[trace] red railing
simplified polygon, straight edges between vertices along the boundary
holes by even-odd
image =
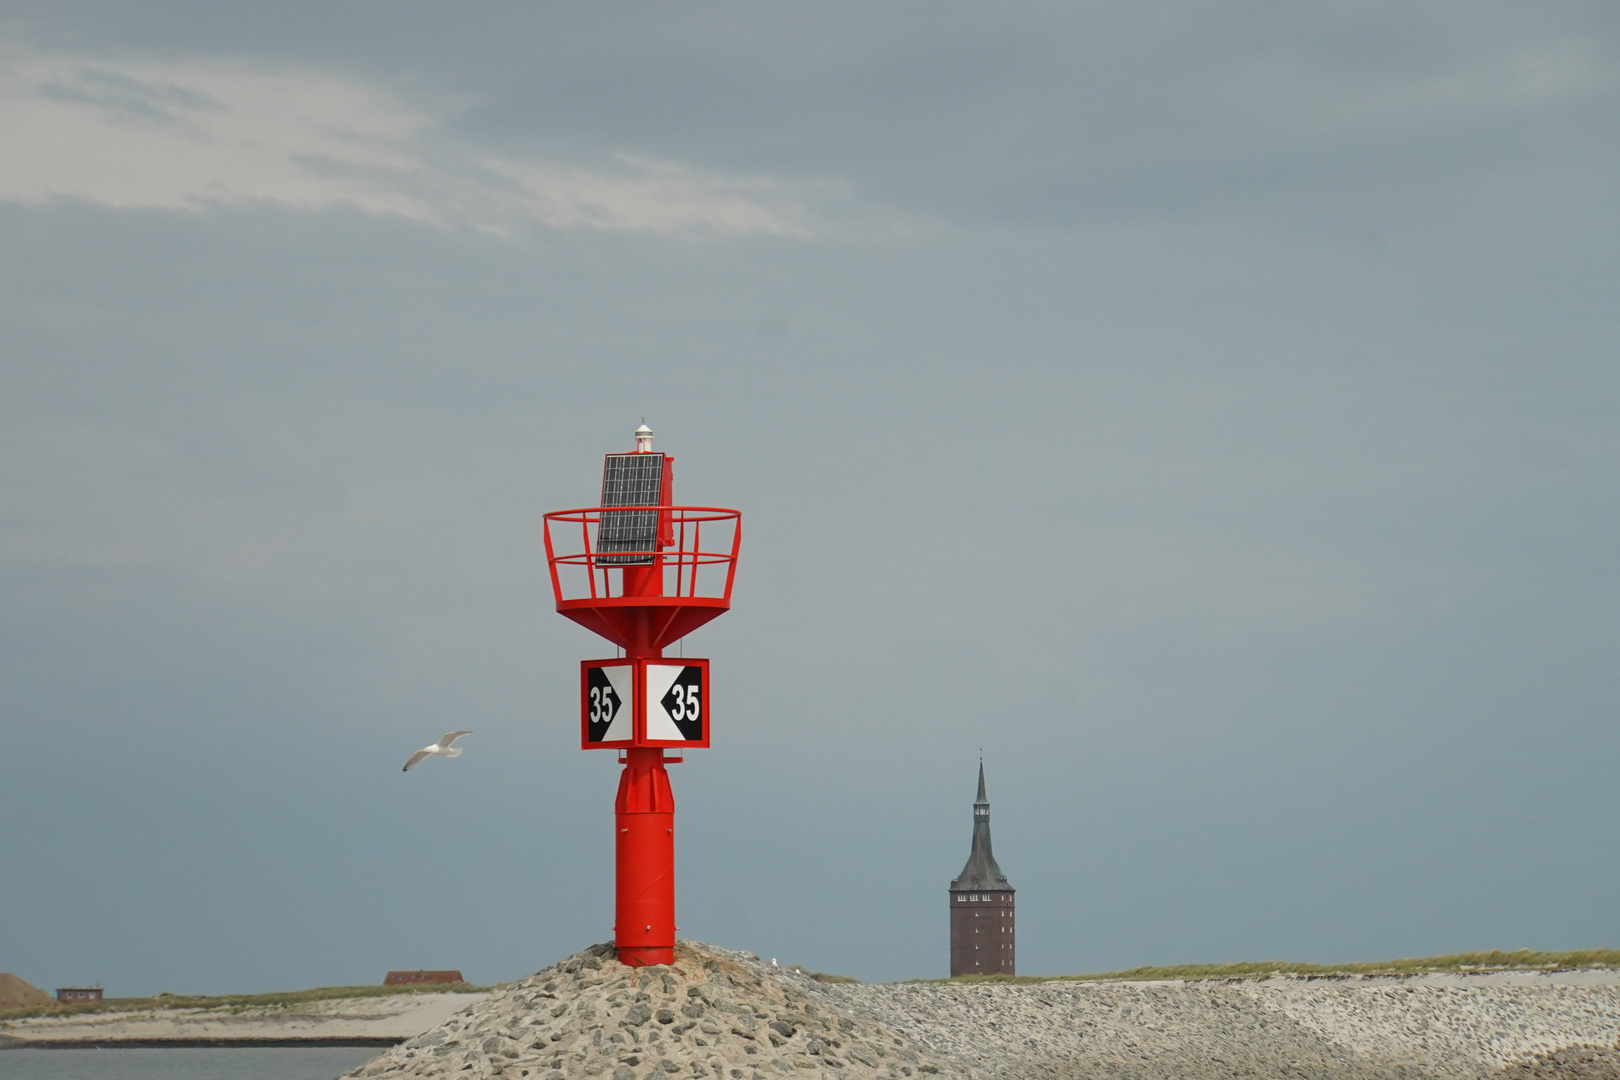
[[[552,512],[544,515],[544,542],[555,598],[559,604],[570,601],[620,599],[623,593],[614,594],[612,572],[628,570],[626,563],[638,559],[657,573],[662,584],[661,595],[668,598],[702,598],[730,602],[741,536],[739,511],[713,507],[660,506],[656,507],[598,507]],[[612,552],[598,552],[596,541],[604,514],[655,510],[659,515],[656,540],[644,551],[625,551],[616,545]],[[565,590],[565,576],[572,587]]]

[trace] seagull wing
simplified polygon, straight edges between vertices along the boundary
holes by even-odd
[[[432,753],[431,747],[418,751],[409,758],[402,771],[407,771]]]
[[[449,749],[454,740],[461,736],[471,734],[471,731],[453,731],[442,736],[437,745],[441,750],[445,749]]]

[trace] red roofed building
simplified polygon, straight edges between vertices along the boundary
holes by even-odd
[[[415,971],[391,971],[387,973],[383,985],[388,986],[428,983],[460,983],[464,981],[459,970],[441,970],[435,971],[417,970]]]

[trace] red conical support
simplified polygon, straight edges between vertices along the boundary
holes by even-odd
[[[674,798],[660,748],[628,748],[616,802],[616,917],[615,936],[620,962],[630,966],[673,963],[675,938],[674,889]]]

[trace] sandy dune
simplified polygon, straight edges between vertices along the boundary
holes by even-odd
[[[458,1012],[485,998],[482,994],[440,993],[326,1000],[273,1008],[158,1009],[141,1012],[116,1012],[30,1018],[0,1022],[0,1042],[24,1041],[29,1044],[73,1042],[88,1045],[107,1042],[160,1041],[254,1041],[298,1043],[375,1042],[382,1045],[411,1038],[438,1026]]]

